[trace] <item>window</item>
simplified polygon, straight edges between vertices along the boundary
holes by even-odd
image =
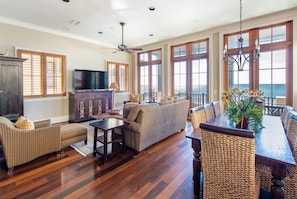
[[[225,77],[228,81],[225,85],[225,89],[229,89],[235,87],[253,89],[258,89],[264,92],[266,105],[270,104],[274,106],[279,105],[277,101],[279,98],[286,101],[286,104],[292,104],[292,22],[283,23],[267,26],[246,31],[244,39],[244,52],[252,54],[252,49],[256,48],[253,42],[258,37],[260,48],[260,57],[257,59],[250,59],[249,62],[244,65],[244,71],[238,71],[235,65],[229,64],[225,62],[225,67],[227,67],[227,73],[225,72]],[[239,34],[232,34],[230,35],[225,35],[223,40],[228,42],[227,45],[231,46],[228,50],[228,54],[232,55],[238,52],[238,48],[230,41],[235,41],[234,36]]]
[[[172,53],[171,58],[173,61],[173,73],[172,75],[173,95],[188,98],[191,102],[191,107],[192,107],[206,103],[208,98],[208,39],[204,39],[204,40],[186,43],[187,44],[181,44],[176,46],[172,46],[171,51]]]
[[[24,50],[18,50],[18,57],[26,59],[26,60],[23,64],[23,90],[25,98],[44,97],[61,96],[66,96],[65,85],[65,75],[66,67],[65,65],[66,61],[66,57],[62,55],[51,54],[47,53],[36,52]]]
[[[119,63],[113,62],[107,62],[108,73],[108,77],[109,85],[114,82],[116,82],[117,83],[119,87],[117,91],[128,91],[128,64]]]
[[[161,63],[162,57],[161,51],[162,50],[158,49],[156,50],[148,51],[146,52],[138,53],[138,58],[139,76],[140,84],[139,89],[140,87],[140,93],[144,95],[144,100],[158,99],[157,98],[161,96],[162,86],[162,67]]]

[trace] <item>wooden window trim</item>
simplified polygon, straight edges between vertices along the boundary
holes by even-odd
[[[119,90],[116,92],[125,92],[129,91],[129,64],[123,63],[114,62],[110,61],[107,61],[107,71],[109,71],[109,68],[111,64],[115,65],[116,69],[116,70],[115,74],[116,72],[115,78],[117,83],[120,84],[119,77],[120,79],[119,68],[121,66],[125,66],[125,90]],[[112,82],[109,82],[109,86],[111,83]],[[120,85],[119,86],[120,88]]]
[[[66,96],[66,91],[65,87],[66,81],[65,82],[66,76],[66,56],[57,54],[42,52],[34,51],[19,49],[18,48],[17,53],[18,57],[21,58],[22,53],[25,53],[33,55],[39,55],[41,59],[40,63],[41,65],[40,75],[41,77],[41,95],[29,95],[25,96],[24,94],[24,98],[32,98],[49,97]],[[62,92],[59,94],[47,94],[47,82],[46,73],[47,75],[46,68],[46,57],[48,56],[56,58],[60,58],[62,61],[62,81],[61,79]]]
[[[291,106],[293,102],[293,86],[292,82],[293,78],[293,49],[293,25],[292,21],[287,21],[285,22],[279,23],[265,26],[243,31],[244,32],[250,32],[250,44],[257,38],[259,38],[259,31],[263,29],[271,28],[279,26],[286,25],[286,41],[276,43],[262,44],[261,47],[260,53],[264,51],[273,51],[281,49],[286,49],[288,53],[286,59],[287,64],[286,73],[286,103]],[[258,89],[259,83],[259,63],[257,59],[254,64],[250,62],[250,89]],[[228,63],[224,62],[224,70],[223,68],[224,75],[224,79],[223,86],[224,90],[228,90]],[[226,34],[224,36],[224,44],[227,44],[228,40],[228,36],[239,34],[239,32],[234,33]],[[232,54],[232,51],[228,49],[228,53]],[[255,47],[251,46],[250,51]],[[253,39],[251,42],[251,38]],[[236,49],[238,53],[238,49]]]

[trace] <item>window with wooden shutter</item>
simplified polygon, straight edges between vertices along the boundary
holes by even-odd
[[[66,61],[66,57],[62,55],[51,54],[24,50],[18,50],[18,57],[26,59],[26,60],[23,64],[23,90],[25,98],[44,97],[61,96],[66,96],[65,87],[65,72],[66,68],[65,65]]]
[[[108,75],[109,85],[114,82],[116,82],[117,83],[119,88],[118,87],[117,91],[128,91],[128,64],[119,63],[113,62],[109,62],[108,60],[107,65],[108,71]]]

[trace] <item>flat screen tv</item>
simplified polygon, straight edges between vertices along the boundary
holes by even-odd
[[[108,87],[108,72],[104,71],[97,71],[89,70],[75,69],[74,71],[73,78],[74,90],[86,90],[103,89],[107,89]]]

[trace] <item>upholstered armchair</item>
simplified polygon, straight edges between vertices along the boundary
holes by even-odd
[[[61,140],[60,125],[50,125],[50,120],[47,120],[34,123],[35,128],[32,130],[23,130],[15,127],[11,121],[4,117],[0,117],[0,142],[1,140],[4,155],[8,169],[8,173],[12,172],[14,167],[28,162],[36,158],[49,153],[54,152],[59,152],[61,149]]]

